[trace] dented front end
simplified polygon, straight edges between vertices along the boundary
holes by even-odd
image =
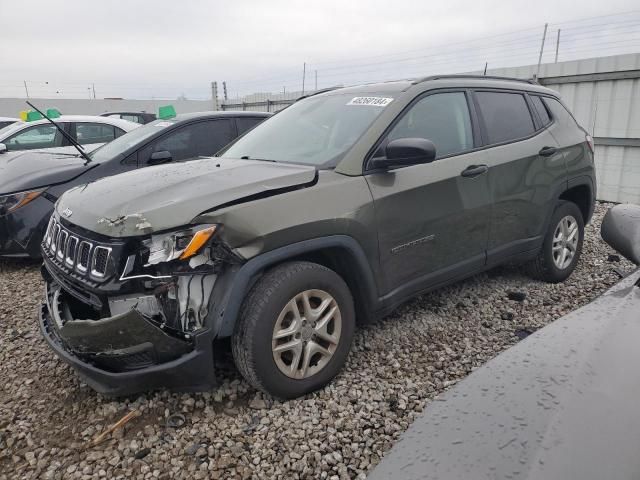
[[[110,238],[84,230],[53,214],[42,244],[45,297],[41,311],[41,328],[46,339],[61,357],[77,369],[92,387],[104,393],[123,394],[155,388],[207,389],[215,383],[212,346],[215,330],[210,314],[214,289],[221,274],[241,262],[216,236],[218,225],[202,225],[138,237]]]

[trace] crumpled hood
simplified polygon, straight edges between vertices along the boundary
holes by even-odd
[[[86,160],[78,156],[46,152],[25,151],[27,152],[9,152],[0,155],[0,195],[4,194],[30,190],[66,182],[97,166],[97,162],[87,164]]]
[[[70,190],[61,196],[56,205],[57,212],[72,223],[94,232],[112,237],[126,237],[147,234],[189,224],[197,215],[225,204],[270,191],[312,183],[317,175],[314,167],[261,161],[212,158],[186,162],[149,167],[102,179]]]

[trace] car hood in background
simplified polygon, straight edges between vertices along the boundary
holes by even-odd
[[[36,189],[42,187],[63,183],[73,179],[97,165],[95,162],[87,164],[86,160],[77,155],[32,151],[23,151],[21,152],[8,152],[0,155],[0,195],[10,193]]]
[[[113,237],[136,236],[169,229],[189,224],[198,214],[227,204],[293,187],[309,184],[316,179],[315,167],[261,161],[220,158],[206,158],[186,162],[149,167],[102,179],[70,190],[61,197],[57,204],[57,211],[72,223],[97,233]]]
[[[503,479],[640,479],[640,416],[637,411],[640,394],[637,367],[640,363],[640,287],[632,285],[640,278],[638,270],[592,303],[567,315],[538,331],[471,374],[455,387],[432,402],[369,476],[369,480],[394,479],[472,479],[476,480]]]

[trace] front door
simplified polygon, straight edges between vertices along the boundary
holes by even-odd
[[[436,160],[431,163],[368,174],[367,178],[374,200],[379,240],[381,269],[384,275],[385,296],[410,294],[484,266],[488,237],[491,205],[489,191],[485,151],[472,151],[478,141],[473,130],[467,93],[462,90],[428,94],[418,99],[401,117],[383,141],[375,156],[381,156],[388,141],[400,138],[427,138],[436,145]]]

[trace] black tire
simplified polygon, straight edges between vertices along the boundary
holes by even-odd
[[[321,265],[309,262],[298,261],[281,264],[266,272],[253,287],[245,299],[232,339],[232,352],[236,366],[245,379],[254,387],[282,399],[294,398],[321,388],[332,380],[344,366],[351,347],[355,326],[355,312],[352,295],[347,285],[341,277],[333,271]],[[277,367],[272,348],[272,336],[279,315],[290,300],[302,292],[314,289],[323,290],[333,297],[340,311],[342,325],[339,340],[331,357],[323,368],[309,377],[298,379],[288,377]]]
[[[528,264],[528,270],[530,275],[535,278],[550,283],[560,283],[567,279],[573,272],[579,260],[582,251],[584,236],[584,220],[581,212],[577,205],[568,201],[560,200],[551,218],[544,240],[543,245],[537,257]],[[569,264],[562,269],[557,266],[554,260],[553,247],[554,235],[562,219],[568,216],[573,217],[576,221],[578,228],[578,233],[579,237],[575,253]]]

